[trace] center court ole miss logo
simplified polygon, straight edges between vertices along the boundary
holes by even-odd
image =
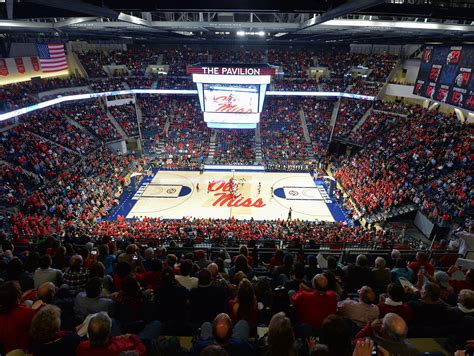
[[[261,198],[254,200],[250,197],[246,197],[239,193],[235,194],[231,192],[231,183],[227,181],[223,180],[219,180],[210,182],[208,188],[210,194],[211,192],[216,199],[212,202],[212,206],[217,207],[246,207],[261,208],[266,206],[266,205]]]

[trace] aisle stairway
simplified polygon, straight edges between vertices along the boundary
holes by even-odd
[[[210,139],[209,150],[207,158],[205,159],[205,163],[207,164],[211,164],[213,163],[216,147],[216,142],[217,132],[216,130],[212,130],[212,133]]]
[[[107,109],[106,113],[113,126],[114,126],[123,139],[127,139],[128,137],[124,130],[116,120],[109,110]]]

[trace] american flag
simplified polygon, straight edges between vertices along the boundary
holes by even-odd
[[[64,70],[68,69],[68,65],[66,57],[64,48],[64,44],[42,44],[38,43],[36,44],[38,52],[39,60],[43,73],[51,72],[55,72]]]

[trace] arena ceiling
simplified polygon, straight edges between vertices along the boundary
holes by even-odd
[[[209,0],[175,0],[171,1],[141,0],[65,0],[0,0],[0,32],[6,38],[43,36],[48,37],[53,36],[65,40],[118,39],[133,41],[198,42],[213,40],[222,42],[235,41],[275,44],[289,42],[296,44],[309,45],[313,42],[324,43],[388,43],[461,42],[474,41],[474,0],[338,0],[312,1],[304,0],[281,1],[269,0],[255,1],[229,0],[225,1]]]

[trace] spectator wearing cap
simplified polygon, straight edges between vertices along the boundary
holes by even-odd
[[[178,282],[180,284],[189,290],[190,290],[197,287],[198,285],[198,278],[194,277],[191,276],[192,271],[193,267],[192,261],[188,259],[186,259],[181,262],[180,267],[180,274],[176,275],[176,279]]]
[[[227,312],[227,290],[220,286],[211,283],[211,273],[205,269],[199,272],[198,277],[198,287],[191,290],[189,297],[191,314],[190,318],[191,322],[197,323],[200,325],[204,322],[208,321],[209,322],[213,320],[218,314]]]
[[[335,314],[337,310],[337,294],[333,291],[327,290],[328,280],[323,274],[314,275],[312,282],[313,289],[307,289],[301,288],[292,296],[291,300],[294,306],[299,326],[298,331],[299,336],[309,336],[318,332],[324,320],[328,315]]]
[[[353,321],[356,326],[360,328],[371,322],[375,320],[379,317],[379,310],[378,306],[374,304],[376,298],[376,294],[372,288],[368,286],[364,286],[358,291],[359,297],[359,301],[349,299],[339,302],[338,307],[339,314]]]
[[[387,287],[387,295],[382,297],[382,301],[378,305],[379,311],[380,313],[379,318],[383,318],[386,314],[390,313],[394,313],[400,315],[408,323],[412,318],[412,313],[410,308],[405,304],[404,305],[405,293],[403,287],[398,283],[390,283]]]
[[[437,283],[440,288],[440,298],[445,302],[450,305],[455,305],[457,301],[457,297],[455,293],[453,288],[449,283],[449,276],[446,272],[442,271],[436,271],[434,275],[434,279],[433,282]]]

